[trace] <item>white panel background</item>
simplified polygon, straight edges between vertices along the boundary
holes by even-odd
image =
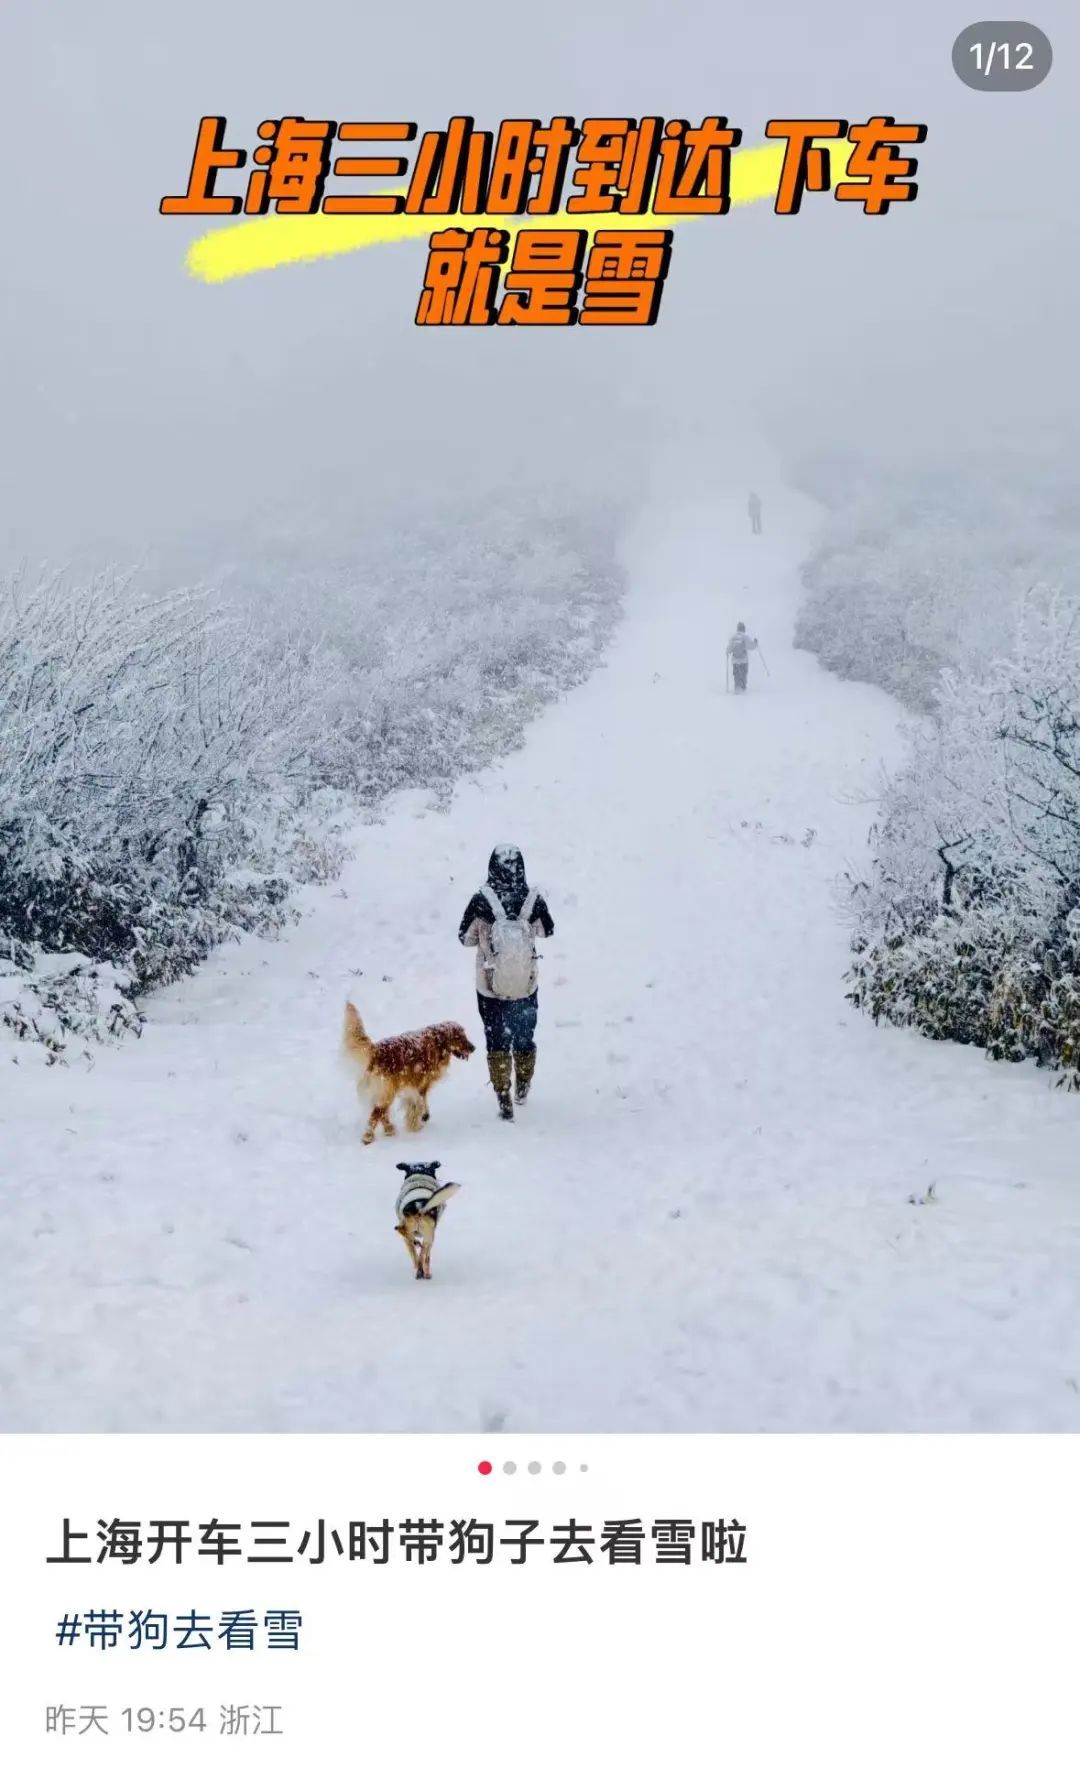
[[[833,1764],[1076,1764],[1079,1443],[1073,1438],[123,1437],[0,1439],[0,1480],[7,1526],[1,1629],[5,1760],[22,1765],[65,1761],[397,1763],[539,1764],[724,1759],[746,1768],[814,1759]],[[595,1525],[624,1516],[736,1517],[748,1527],[746,1566],[552,1566],[546,1548],[527,1566],[368,1566],[335,1559],[322,1566],[49,1566],[64,1515],[91,1531],[99,1518],[329,1521],[541,1517],[543,1530],[572,1516]],[[263,1604],[297,1606],[305,1616],[300,1651],[239,1653],[58,1648],[51,1636],[62,1611],[101,1608],[210,1611]],[[122,1706],[205,1706],[205,1733],[127,1737],[117,1731]],[[280,1704],[284,1737],[240,1739],[218,1733],[220,1702]],[[46,1706],[109,1705],[115,1730],[110,1738],[46,1736]],[[481,1478],[475,1464],[486,1455],[497,1471]]]

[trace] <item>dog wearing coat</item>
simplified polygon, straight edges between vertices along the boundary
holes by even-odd
[[[405,1175],[396,1203],[397,1224],[395,1231],[401,1236],[414,1268],[416,1280],[431,1279],[431,1254],[437,1225],[447,1202],[461,1188],[455,1183],[440,1184],[435,1176],[441,1163],[435,1161],[426,1164],[398,1163],[398,1170]]]
[[[367,1146],[373,1142],[380,1124],[386,1137],[397,1134],[389,1113],[398,1097],[404,1099],[406,1128],[415,1133],[429,1118],[428,1095],[430,1088],[445,1076],[452,1058],[467,1060],[476,1049],[461,1026],[454,1022],[444,1022],[413,1032],[374,1041],[368,1035],[356,1008],[350,1000],[345,1007],[343,1050],[346,1057],[358,1070],[357,1089],[361,1099],[370,1104],[370,1114],[362,1141]]]

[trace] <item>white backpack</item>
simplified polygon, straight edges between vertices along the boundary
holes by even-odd
[[[494,919],[490,935],[491,958],[486,967],[489,985],[494,995],[501,999],[525,999],[532,993],[535,946],[530,925],[538,893],[531,889],[517,917],[509,917],[494,891],[484,885],[482,893],[492,910]]]
[[[733,660],[739,662],[746,661],[748,657],[748,640],[746,634],[738,633],[732,639],[732,653]]]

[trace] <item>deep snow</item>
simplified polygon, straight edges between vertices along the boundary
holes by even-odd
[[[870,1025],[843,1002],[846,932],[834,909],[832,879],[863,852],[879,765],[898,754],[898,708],[881,692],[835,681],[790,645],[807,514],[792,502],[786,539],[775,537],[767,498],[764,537],[752,539],[742,504],[680,510],[644,526],[629,551],[634,589],[606,666],[533,726],[522,752],[460,785],[448,814],[411,794],[356,837],[356,856],[337,886],[305,893],[306,920],[289,938],[224,949],[193,979],[151,998],[144,1040],[97,1053],[92,1069],[50,1070],[2,1052],[0,1423],[12,1430],[594,1430],[1075,1429],[1080,1427],[1080,1100],[1052,1091],[1044,1075]],[[481,1052],[437,1089],[424,1133],[361,1147],[362,1114],[336,1052],[347,992],[376,1036],[454,1015],[478,1037],[471,954],[456,944],[457,921],[496,841],[517,841],[557,920],[542,963],[539,1067],[533,1099],[513,1127],[498,1123]],[[398,1161],[413,1152],[462,1185],[436,1241],[432,1284],[416,1285],[392,1228]],[[739,616],[760,636],[770,676],[754,664],[746,698],[725,695],[723,645]]]

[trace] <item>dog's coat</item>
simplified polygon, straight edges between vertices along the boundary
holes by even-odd
[[[431,1279],[431,1255],[436,1227],[447,1202],[461,1188],[455,1183],[440,1184],[435,1175],[441,1163],[436,1161],[423,1165],[400,1162],[397,1169],[405,1174],[396,1205],[397,1222],[396,1231],[402,1238],[414,1267],[416,1279]]]
[[[358,1068],[357,1093],[372,1105],[363,1140],[366,1145],[373,1142],[380,1123],[387,1137],[397,1133],[389,1114],[399,1095],[405,1102],[406,1128],[417,1132],[430,1115],[427,1096],[431,1087],[445,1075],[453,1056],[466,1061],[475,1048],[459,1023],[445,1022],[375,1042],[369,1037],[354,1003],[346,1002],[343,1045],[345,1055]]]

